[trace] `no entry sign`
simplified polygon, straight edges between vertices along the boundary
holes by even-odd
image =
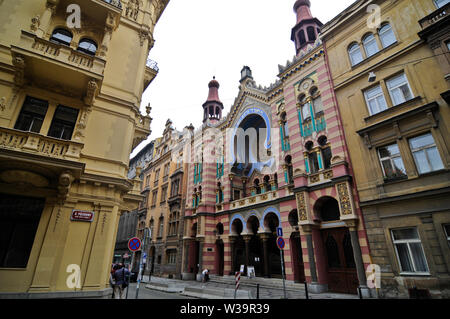
[[[278,237],[276,241],[277,245],[280,250],[284,249],[285,245],[285,242],[283,238],[282,237]]]
[[[133,238],[131,238],[128,243],[128,247],[130,251],[134,252],[140,249],[141,247],[141,240],[139,238],[135,237]]]

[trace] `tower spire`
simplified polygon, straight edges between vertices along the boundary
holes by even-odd
[[[318,37],[323,24],[316,18],[312,15],[310,7],[312,6],[310,0],[297,0],[294,5],[294,11],[296,14],[296,24],[292,30],[291,36],[291,40],[294,41],[296,49],[296,54],[298,55],[302,49],[307,47],[308,44],[314,44]]]
[[[222,111],[224,108],[222,102],[220,101],[219,94],[218,89],[219,91],[220,86],[219,82],[215,79],[215,75],[212,80],[208,83],[209,91],[207,101],[203,104],[204,114],[203,123],[209,120],[212,122],[216,122],[220,121],[222,115]]]

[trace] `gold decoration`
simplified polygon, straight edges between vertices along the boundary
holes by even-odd
[[[339,183],[341,184],[337,184],[338,193],[340,199],[341,211],[343,215],[348,215],[352,214],[352,208],[348,191],[346,183]]]
[[[307,220],[307,214],[305,201],[304,192],[300,193],[297,193],[296,195],[297,203],[297,207],[299,215],[301,221],[303,221]]]

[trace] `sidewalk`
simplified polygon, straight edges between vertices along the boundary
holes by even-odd
[[[174,293],[180,293],[181,295],[203,299],[234,299],[234,285],[223,281],[222,279],[211,276],[211,280],[205,283],[194,281],[184,281],[176,279],[170,279],[152,276],[150,282],[142,282],[145,288],[160,291]],[[276,284],[271,284],[270,280],[266,281],[263,280],[259,290],[259,299],[284,299],[284,294],[283,288]],[[257,299],[257,289],[255,284],[248,281],[240,282],[240,287],[237,292],[236,299]],[[299,284],[289,284],[286,288],[286,295],[288,299],[306,299],[305,289]],[[309,299],[358,299],[358,295],[354,295],[335,293],[325,293],[317,294],[309,293]]]

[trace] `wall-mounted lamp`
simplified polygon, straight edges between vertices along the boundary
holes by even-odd
[[[376,79],[376,74],[374,72],[370,72],[369,75],[368,81],[371,83],[375,81]]]

